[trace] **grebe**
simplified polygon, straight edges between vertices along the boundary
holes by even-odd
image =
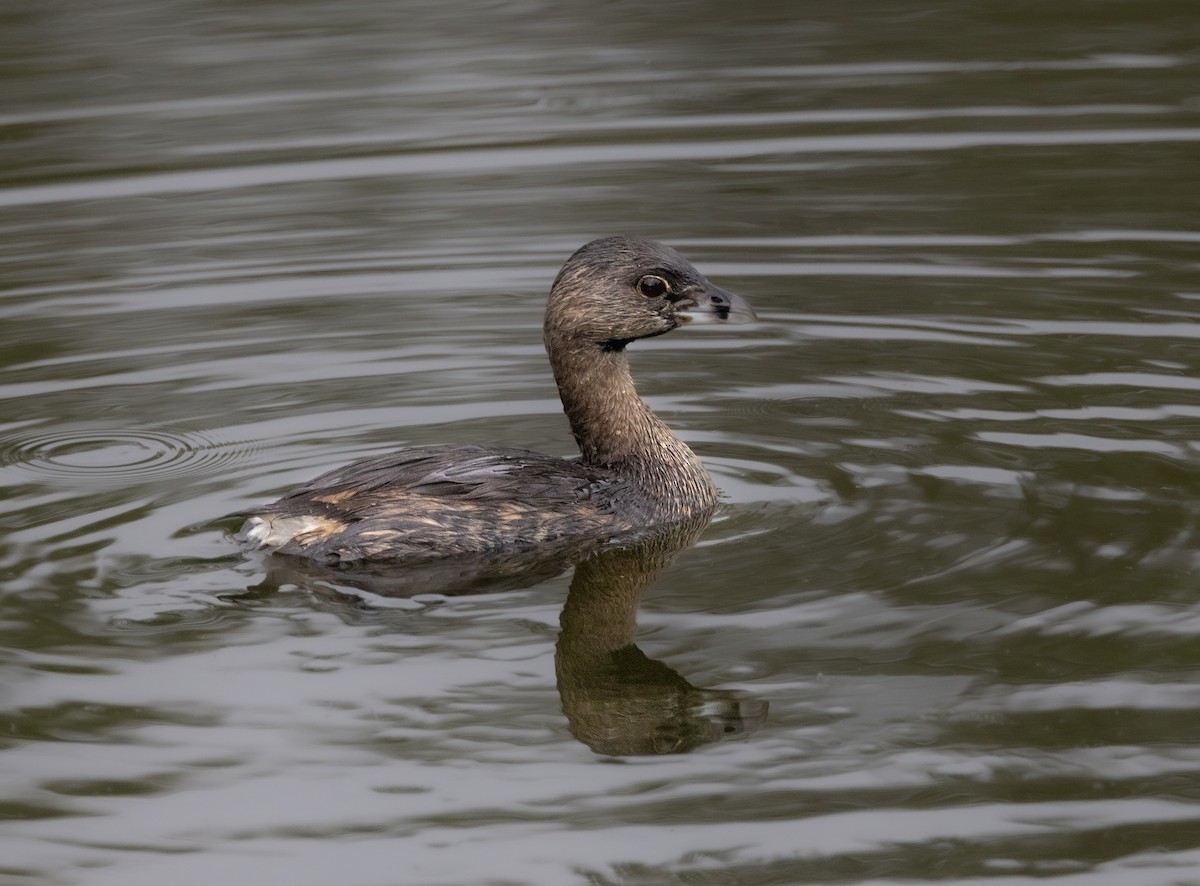
[[[676,524],[709,518],[717,503],[717,488],[698,458],[637,395],[624,349],[630,342],[667,333],[688,322],[754,320],[754,311],[739,297],[712,284],[673,249],[651,240],[614,236],[588,243],[570,257],[554,280],[545,312],[544,342],[580,457],[568,460],[521,449],[454,445],[421,446],[359,461],[320,476],[268,505],[247,510],[239,537],[255,547],[307,558],[334,567],[460,557],[514,556],[593,541],[600,544]]]

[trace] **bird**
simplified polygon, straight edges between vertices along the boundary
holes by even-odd
[[[684,523],[707,522],[718,504],[717,486],[697,456],[637,394],[627,358],[627,345],[700,322],[737,323],[757,319],[746,300],[712,283],[672,247],[640,237],[618,236],[592,240],[569,257],[555,278],[546,305],[542,336],[564,410],[579,451],[578,458],[565,459],[524,449],[460,445],[423,445],[364,459],[322,474],[271,503],[239,512],[244,521],[238,537],[247,547],[334,568],[425,563],[463,558],[517,562],[561,552],[590,550]]]

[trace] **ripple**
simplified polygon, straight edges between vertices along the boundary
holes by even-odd
[[[0,206],[13,207],[223,191],[312,182],[456,175],[490,175],[539,168],[603,166],[653,162],[730,162],[778,155],[919,154],[987,148],[1042,149],[1050,147],[1111,146],[1200,142],[1200,128],[1132,127],[1094,130],[942,132],[788,136],[718,140],[665,140],[661,142],[518,147],[505,143],[482,147],[414,151],[390,156],[323,159],[160,172],[31,185],[0,189]]]
[[[78,424],[36,430],[27,429],[0,438],[0,466],[41,482],[105,486],[133,481],[217,473],[247,459],[256,449],[255,443],[218,441],[205,432],[164,429],[133,428]]]
[[[1024,447],[1076,449],[1099,453],[1144,453],[1161,455],[1186,460],[1190,454],[1184,446],[1162,441],[1141,439],[1122,439],[1064,432],[1043,434],[1024,433],[980,432],[973,435],[975,439],[985,442]]]
[[[1089,601],[1076,601],[1018,619],[999,631],[1003,634],[1033,633],[1049,636],[1077,635],[1097,637],[1119,636],[1155,638],[1182,637],[1200,637],[1200,605],[1170,605],[1145,603],[1101,606]]]

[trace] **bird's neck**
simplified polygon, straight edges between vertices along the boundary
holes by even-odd
[[[705,468],[687,445],[675,435],[637,394],[624,350],[606,350],[591,343],[578,343],[547,336],[546,344],[562,403],[585,464],[605,468],[636,482],[650,495],[686,501],[689,509],[715,506],[717,492]]]

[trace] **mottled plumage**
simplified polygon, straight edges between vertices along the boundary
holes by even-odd
[[[394,561],[420,562],[443,558],[544,557],[558,548],[578,552],[593,544],[633,537],[654,528],[707,517],[716,505],[716,489],[700,462],[636,394],[623,348],[633,340],[663,334],[692,319],[753,318],[753,312],[737,297],[712,285],[677,253],[661,244],[634,238],[610,238],[589,243],[571,257],[556,278],[547,305],[543,336],[565,411],[582,454],[579,460],[565,460],[525,450],[468,446],[425,446],[363,460],[326,473],[269,505],[247,511],[241,537],[257,546],[335,566]]]
[[[299,554],[341,563],[397,559],[396,550],[403,545],[403,558],[410,559],[532,550],[586,532],[597,537],[630,531],[631,527],[615,513],[614,493],[625,485],[583,464],[519,449],[488,449],[472,446],[425,446],[364,460],[323,474],[269,506],[247,513],[281,530],[254,538],[255,527],[245,533],[252,539],[285,554]]]

